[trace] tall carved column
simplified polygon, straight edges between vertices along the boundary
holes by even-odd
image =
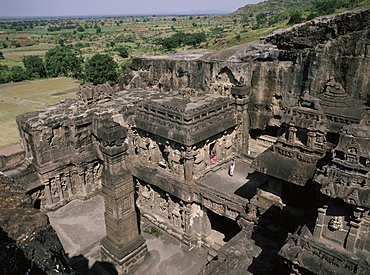
[[[134,185],[132,175],[126,166],[125,159],[128,147],[127,143],[123,143],[126,137],[126,129],[117,123],[111,122],[110,124],[98,129],[98,137],[101,142],[99,147],[104,158],[104,162],[102,174],[102,190],[105,201],[105,219],[107,234],[101,241],[101,255],[103,261],[111,262],[116,268],[118,274],[127,274],[133,270],[138,265],[142,263],[148,254],[147,247],[143,238],[139,233],[137,217],[134,201]]]
[[[51,186],[50,181],[46,181],[45,186],[45,193],[46,207],[50,207],[51,206],[53,202],[51,192]]]
[[[235,99],[236,109],[238,116],[238,131],[237,133],[238,137],[236,143],[236,152],[242,155],[247,155],[249,147],[249,130],[250,125],[249,123],[248,104],[250,100],[249,95],[250,87],[245,85],[238,85],[231,88],[231,93]]]
[[[315,227],[314,229],[313,236],[317,238],[321,238],[323,230],[325,226],[325,218],[328,207],[327,205],[323,205],[325,206],[321,208],[318,208],[318,214]]]

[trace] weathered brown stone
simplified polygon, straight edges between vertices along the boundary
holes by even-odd
[[[23,187],[3,175],[0,175],[0,241],[0,269],[3,274],[25,274],[28,272],[36,272],[38,274],[74,274],[69,265],[67,260],[67,256],[54,230],[49,223],[48,217],[43,213],[33,207],[31,196],[26,195]]]

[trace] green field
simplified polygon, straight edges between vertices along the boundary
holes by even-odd
[[[46,106],[58,103],[63,99],[75,97],[76,90],[71,91],[69,90],[79,87],[80,83],[77,83],[75,79],[60,77],[61,78],[56,78],[32,81],[15,84],[6,84],[0,85],[0,127],[4,130],[0,132],[0,149],[14,145],[18,143],[18,132],[15,120],[16,116],[23,113],[39,110]]]

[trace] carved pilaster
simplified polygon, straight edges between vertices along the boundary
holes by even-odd
[[[69,198],[71,198],[73,195],[72,189],[71,176],[69,171],[65,172],[65,177],[67,188]]]
[[[52,200],[51,189],[50,182],[47,182],[45,185],[45,195],[46,203],[46,207],[51,206],[53,202]]]
[[[63,201],[64,199],[61,183],[61,176],[59,173],[57,176],[56,174],[55,183],[58,191],[59,197],[59,201]]]
[[[187,181],[189,182],[193,180],[194,153],[193,154],[192,146],[186,146],[184,156],[185,161],[184,168],[184,175],[185,181]]]
[[[78,170],[78,184],[80,187],[80,191],[84,197],[87,193],[86,184],[85,182],[85,178],[84,167],[79,166],[77,172]]]
[[[236,151],[240,154],[244,155],[248,154],[249,134],[249,130],[250,126],[249,123],[248,104],[250,100],[249,95],[250,87],[245,85],[239,85],[232,87],[231,92],[235,100],[235,105],[238,115],[238,139],[236,143]]]
[[[319,238],[321,237],[323,230],[323,229],[325,225],[325,220],[326,212],[328,207],[326,204],[323,208],[319,208],[318,211],[318,216],[316,222],[315,228],[313,234],[314,237]]]

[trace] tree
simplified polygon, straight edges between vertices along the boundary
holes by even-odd
[[[20,82],[27,79],[26,73],[24,69],[20,66],[13,66],[10,71],[10,81],[16,82]]]
[[[58,40],[58,44],[63,47],[64,45],[65,40],[61,38],[61,39]]]
[[[9,67],[5,65],[1,65],[0,63],[0,84],[3,84],[9,82]]]
[[[97,27],[99,28],[96,28],[96,32],[97,34],[101,33],[101,28]]]
[[[82,58],[78,57],[77,56],[72,49],[66,47],[62,47],[58,46],[48,51],[45,55],[45,66],[48,77],[68,76],[79,77],[81,74],[81,65],[83,62]]]
[[[319,15],[326,15],[331,14],[335,12],[335,9],[342,7],[345,3],[347,1],[339,0],[315,0],[313,4]]]
[[[117,75],[116,68],[118,67],[117,63],[113,59],[113,58],[106,54],[96,54],[90,58],[85,67],[85,79],[87,82],[91,82],[95,85],[98,84],[102,84],[108,82],[111,84],[117,83],[118,73]]]
[[[257,24],[260,25],[264,24],[267,20],[267,15],[265,13],[261,13],[256,16]]]
[[[302,22],[302,15],[301,11],[293,11],[290,16],[288,23],[289,24],[298,24]]]
[[[4,59],[3,51],[2,53],[0,50],[0,59]]]
[[[44,63],[41,57],[37,56],[33,56],[31,55],[29,56],[23,56],[23,57],[22,61],[26,69],[26,73],[29,79],[30,78],[44,78],[47,76],[45,68]]]
[[[129,54],[130,47],[126,46],[120,46],[122,47],[117,47],[115,50],[119,53],[117,54],[123,58],[127,58],[128,57],[130,53]]]
[[[78,26],[76,30],[79,32],[84,32],[85,30],[82,26]]]

